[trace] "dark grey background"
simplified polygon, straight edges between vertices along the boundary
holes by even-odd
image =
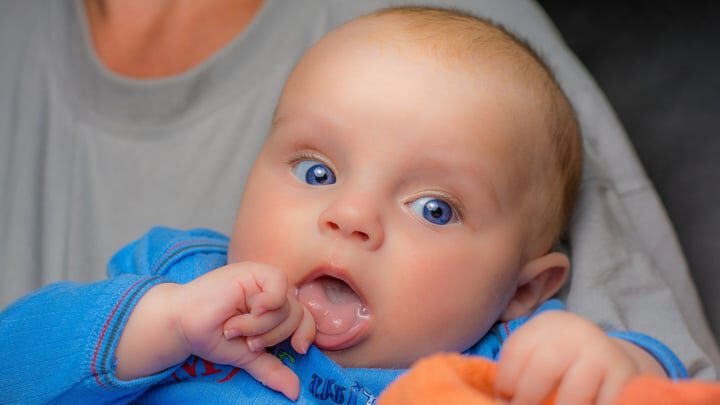
[[[720,332],[720,2],[706,1],[633,0],[625,2],[553,0],[538,0],[553,20],[568,44],[594,77],[609,99],[626,130],[649,176],[660,195],[678,235],[717,342]]]

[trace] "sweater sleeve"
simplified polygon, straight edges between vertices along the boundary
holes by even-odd
[[[24,403],[69,402],[77,403],[128,402],[137,398],[147,389],[169,377],[178,367],[171,368],[157,374],[130,381],[121,381],[115,376],[116,362],[114,353],[127,321],[140,298],[152,287],[163,282],[184,283],[226,263],[227,237],[211,230],[201,229],[186,231],[158,227],[153,229],[115,254],[108,265],[109,280],[88,284],[62,282],[50,285],[18,301],[0,313],[0,364],[6,365],[0,372],[0,403]]]
[[[125,274],[144,275],[149,276],[162,275],[172,282],[184,284],[200,276],[213,269],[226,264],[226,254],[228,243],[228,238],[220,233],[207,229],[180,230],[162,227],[155,227],[140,238],[125,246],[112,257],[108,265],[108,273],[109,277]]]
[[[108,280],[89,284],[62,282],[50,285],[16,302],[0,313],[0,377],[1,403],[27,403],[66,402],[81,403],[128,402],[138,397],[148,388],[172,374],[176,367],[137,380],[121,381],[115,375],[116,360],[114,353],[122,331],[135,305],[148,289],[167,280],[160,276],[121,275]]]
[[[619,338],[629,342],[643,349],[655,358],[665,371],[668,377],[674,380],[686,379],[689,377],[687,370],[681,361],[671,349],[659,341],[647,335],[641,333],[629,331],[611,331],[607,334],[612,337]]]

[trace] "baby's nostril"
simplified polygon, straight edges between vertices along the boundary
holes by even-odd
[[[367,233],[360,231],[352,231],[351,233],[351,237],[357,237],[360,241],[365,242],[369,240],[369,236]],[[326,225],[330,230],[336,231],[340,230],[340,226],[336,223],[332,221],[328,221],[327,220]]]
[[[365,233],[360,231],[354,231],[353,234],[354,235],[358,236],[363,242],[367,241],[369,238],[368,234]]]

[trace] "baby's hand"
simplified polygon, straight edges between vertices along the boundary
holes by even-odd
[[[276,357],[263,349],[279,343],[292,335],[291,344],[299,352],[304,354],[314,338],[315,330],[314,320],[307,309],[296,300],[294,291],[288,291],[287,278],[283,272],[271,266],[246,262],[228,265],[210,272],[176,289],[173,299],[174,307],[178,309],[177,315],[178,323],[176,330],[185,344],[186,352],[219,364],[227,364],[242,368],[263,384],[284,394],[291,399],[296,399],[299,393],[299,381],[297,376]]]
[[[605,405],[614,403],[624,384],[632,377],[640,373],[640,366],[621,342],[607,336],[605,332],[590,322],[576,315],[567,312],[553,311],[543,313],[532,319],[512,334],[502,348],[495,390],[500,398],[510,399],[511,404],[540,404],[557,387],[556,404],[596,404]]]

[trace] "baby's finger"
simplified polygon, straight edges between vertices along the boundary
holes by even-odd
[[[299,395],[300,386],[299,379],[280,359],[269,353],[263,353],[250,363],[235,365],[242,368],[264,385],[276,391],[280,392],[293,401],[297,399]]]
[[[243,314],[234,316],[226,321],[223,327],[223,330],[226,338],[233,338],[237,336],[255,336],[265,334],[283,322],[288,316],[290,312],[290,305],[287,301],[281,308],[271,311],[263,313],[258,316],[251,314]]]
[[[210,351],[202,354],[205,359],[218,364],[231,364],[235,365],[242,364],[247,364],[255,360],[261,353],[256,353],[250,350],[245,339],[221,339],[217,345]]]
[[[316,324],[308,308],[301,304],[303,311],[303,317],[300,324],[297,329],[293,334],[291,340],[291,345],[298,353],[305,354],[307,351],[310,345],[314,340],[316,329]]]
[[[571,363],[570,353],[557,350],[552,350],[546,347],[538,347],[529,360],[518,380],[513,393],[511,404],[539,404],[543,402],[559,384],[564,374]]]
[[[292,335],[298,328],[301,323],[303,316],[303,306],[296,299],[288,299],[290,309],[288,315],[284,321],[268,332],[260,335],[247,338],[248,344],[252,349],[254,351],[263,348],[273,346],[283,341]]]
[[[623,367],[619,367],[605,377],[600,388],[597,398],[597,405],[607,405],[614,404],[621,392],[624,386],[632,377],[638,373],[638,369],[633,366],[627,366]]]
[[[264,266],[263,270],[259,271],[253,271],[252,276],[255,283],[259,287],[261,291],[250,295],[247,299],[251,314],[258,315],[264,312],[279,309],[285,304],[287,293],[287,276],[281,271],[269,266]]]
[[[564,376],[558,388],[555,403],[558,405],[578,405],[593,404],[600,389],[604,376],[604,370],[596,364],[591,359],[581,358],[572,364]]]
[[[500,355],[495,386],[496,397],[509,399],[515,391],[520,378],[537,345],[537,339],[524,339],[525,334],[523,329],[518,329],[514,335],[510,336],[503,346]]]

